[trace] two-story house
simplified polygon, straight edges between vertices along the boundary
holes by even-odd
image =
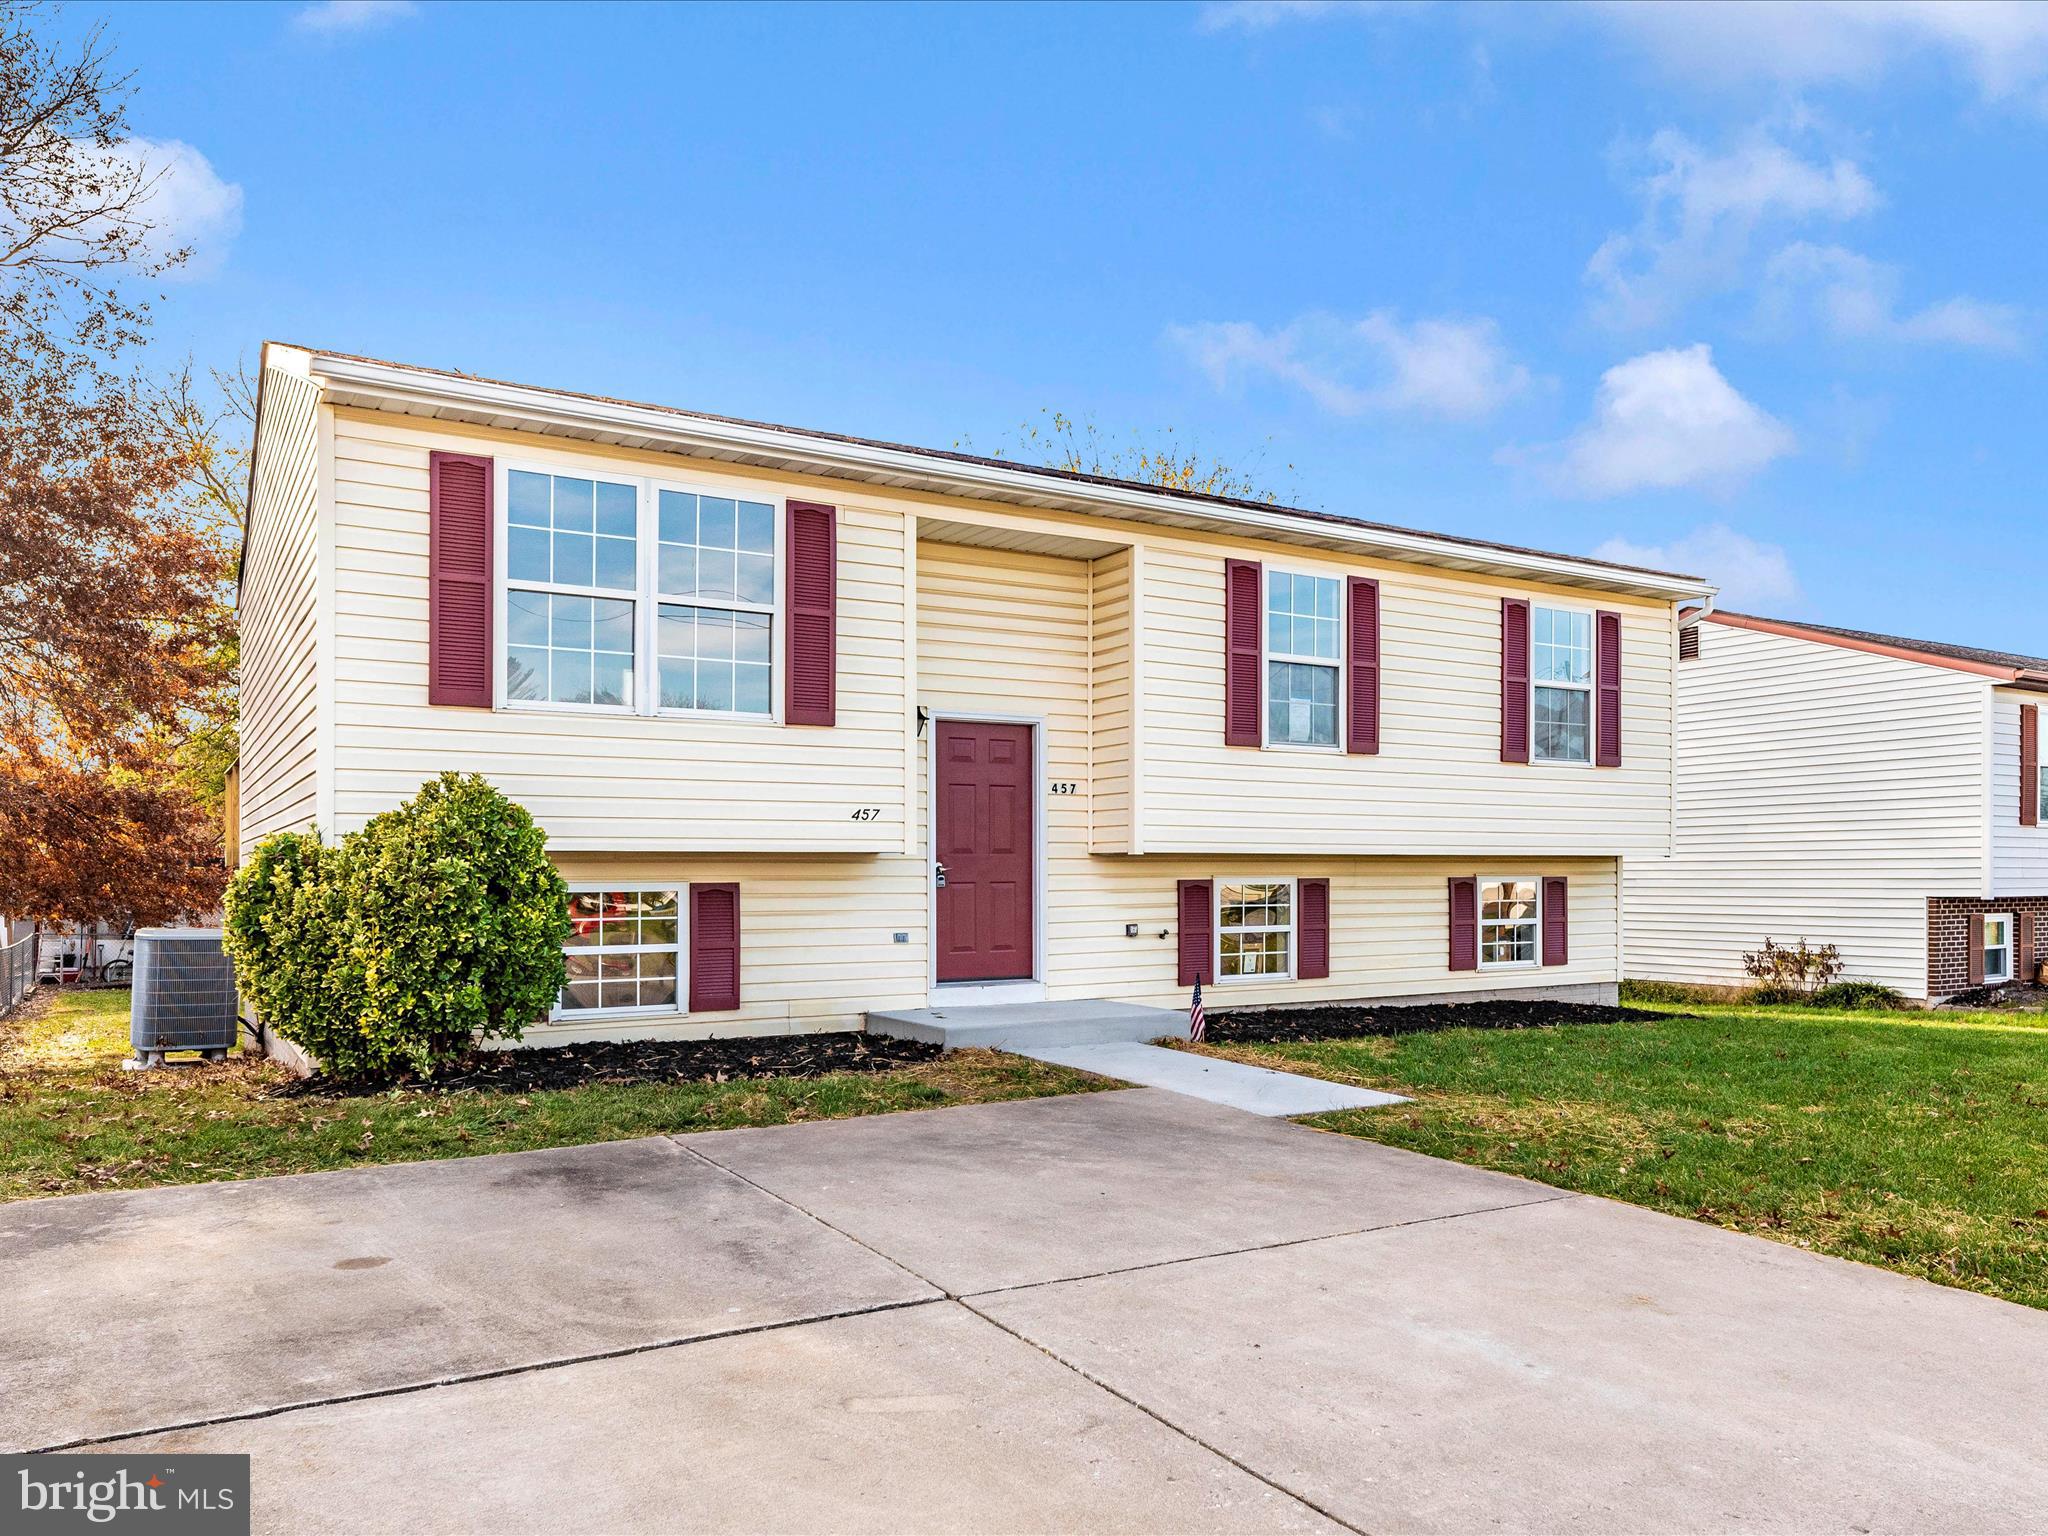
[[[2032,976],[2037,959],[2036,923],[2048,910],[2048,812],[2039,745],[2039,706],[2048,690],[2048,659],[1715,611],[1684,630],[1678,674],[1678,821],[1674,858],[1627,866],[1627,974],[1636,978],[1743,985],[1742,956],[1773,940],[1838,946],[1848,977],[1882,982],[1915,999],[1940,999],[1973,987]]]
[[[533,1040],[842,1028],[874,1009],[1046,998],[1182,1005],[1198,977],[1216,1005],[1509,995],[1611,1000],[1620,976],[1623,862],[1667,854],[1673,822],[1673,681],[1680,610],[1708,596],[1700,580],[1355,520],[270,344],[264,353],[251,515],[241,576],[243,691],[238,845],[287,828],[346,834],[444,769],[480,772],[534,813],[572,890],[576,922],[561,1006]]]

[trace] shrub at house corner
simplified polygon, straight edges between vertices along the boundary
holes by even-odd
[[[228,891],[227,942],[243,989],[271,1028],[312,1054],[337,1077],[377,1076],[408,1069],[425,1075],[490,1036],[517,1040],[527,1024],[546,1015],[561,990],[568,925],[566,887],[545,852],[545,836],[525,811],[477,776],[447,774],[426,784],[410,803],[375,818],[337,845],[322,844],[316,833],[275,835],[256,848]]]

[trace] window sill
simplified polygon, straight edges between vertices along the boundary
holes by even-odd
[[[1285,753],[1328,756],[1345,756],[1343,747],[1339,744],[1312,744],[1264,742],[1259,750]]]
[[[782,725],[780,718],[772,714],[662,709],[645,714],[624,706],[565,704],[521,700],[504,702],[495,708],[498,713],[656,720],[693,721],[713,724]]]
[[[623,1022],[637,1023],[682,1021],[693,1017],[685,1010],[658,1006],[649,1008],[581,1010],[575,1013],[551,1015],[544,1023],[529,1026],[529,1032],[534,1029],[572,1029],[584,1026]]]

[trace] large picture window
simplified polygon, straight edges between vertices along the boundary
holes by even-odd
[[[630,1012],[666,1012],[679,1010],[679,977],[682,948],[681,890],[672,888],[573,889],[569,898],[570,934],[565,947],[567,975],[556,1016]]]
[[[1335,747],[1338,741],[1341,588],[1338,579],[1269,569],[1266,575],[1265,628],[1267,695],[1266,744]]]
[[[774,714],[775,623],[778,565],[775,512],[772,503],[673,487],[508,467],[504,492],[504,697],[509,703],[766,717]]]
[[[1592,615],[1588,612],[1532,605],[1533,756],[1536,761],[1583,763],[1591,761],[1593,705],[1593,662]]]
[[[1481,967],[1537,964],[1539,960],[1539,883],[1534,877],[1483,880],[1479,887],[1479,956]]]
[[[1218,888],[1218,977],[1222,980],[1251,979],[1289,979],[1293,971],[1294,884],[1289,879],[1269,882],[1221,883]]]

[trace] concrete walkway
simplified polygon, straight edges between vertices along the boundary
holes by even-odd
[[[1135,1090],[235,1184],[24,1202],[0,1210],[0,1446],[251,1453],[258,1531],[2024,1531],[2048,1504],[2048,1315],[1688,1222],[1140,1088]]]
[[[1407,1097],[1136,1042],[1121,1041],[1050,1047],[1011,1047],[1013,1053],[1146,1087],[1167,1090],[1255,1114],[1270,1116],[1299,1116],[1353,1108],[1371,1108],[1410,1102]]]

